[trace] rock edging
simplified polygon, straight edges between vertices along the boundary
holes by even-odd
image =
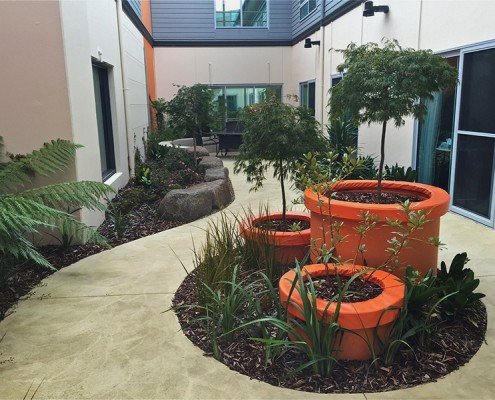
[[[201,218],[210,214],[215,210],[223,209],[233,201],[235,197],[232,184],[229,175],[229,169],[223,166],[223,161],[217,157],[208,156],[202,156],[199,166],[205,168],[205,182],[183,189],[174,189],[167,193],[161,201],[158,208],[158,212],[161,217],[169,220],[189,222]],[[184,151],[190,151],[187,147]]]

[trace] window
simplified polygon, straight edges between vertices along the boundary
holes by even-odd
[[[215,0],[215,10],[216,28],[223,28],[250,27],[259,28],[267,28],[268,26],[267,0]]]
[[[221,113],[225,113],[225,119],[226,123],[237,120],[240,112],[245,106],[262,103],[267,96],[267,92],[272,91],[281,99],[282,97],[282,85],[265,85],[243,86],[222,86],[224,85],[211,87],[214,93],[214,101]]]
[[[106,180],[115,173],[115,159],[111,112],[108,74],[108,70],[97,64],[93,64],[93,76],[97,123],[101,165],[102,173],[102,181]]]
[[[310,14],[316,9],[316,0],[300,0],[300,9],[299,7],[300,13],[300,20],[302,20],[308,16]]]
[[[314,81],[310,82],[306,82],[300,83],[300,102],[301,106],[305,106],[311,110],[313,116],[315,116],[315,82]]]

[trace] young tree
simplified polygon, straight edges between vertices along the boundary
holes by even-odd
[[[287,205],[284,181],[287,178],[291,179],[296,171],[296,163],[305,153],[319,149],[324,145],[319,125],[307,108],[293,106],[282,103],[278,97],[270,94],[264,103],[245,108],[241,114],[241,121],[244,125],[243,142],[239,149],[239,154],[236,160],[234,168],[234,173],[244,172],[247,176],[247,181],[253,184],[252,190],[257,190],[262,187],[266,172],[270,166],[274,168],[274,176],[280,183],[283,208],[282,213],[284,222],[286,218]]]
[[[213,92],[207,85],[201,84],[196,84],[189,87],[181,86],[173,99],[166,103],[166,113],[169,117],[169,124],[178,132],[185,136],[192,135],[193,141],[195,161],[197,161],[196,151],[197,141],[197,137],[201,138],[204,129],[215,123],[215,109],[213,101]]]
[[[338,71],[345,74],[343,79],[331,90],[330,107],[330,119],[338,118],[345,113],[350,115],[355,124],[368,123],[380,123],[382,127],[381,140],[381,149],[378,180],[378,197],[381,198],[385,147],[386,130],[388,121],[393,120],[395,127],[405,124],[404,117],[411,115],[421,120],[425,115],[427,110],[424,102],[419,100],[431,99],[434,92],[441,91],[457,83],[457,71],[446,62],[442,57],[433,54],[431,50],[416,50],[409,48],[402,48],[397,41],[384,41],[384,46],[380,47],[375,43],[369,43],[361,46],[351,43],[343,52],[344,62],[338,66]]]

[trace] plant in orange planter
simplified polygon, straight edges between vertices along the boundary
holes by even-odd
[[[242,234],[247,239],[257,241],[261,231],[270,231],[270,240],[276,249],[275,256],[278,262],[285,265],[292,264],[295,258],[301,260],[308,251],[310,239],[309,224],[309,214],[287,212],[286,181],[293,179],[297,162],[306,152],[320,148],[324,143],[318,122],[314,118],[308,109],[283,103],[274,95],[269,94],[265,102],[244,109],[241,115],[241,121],[244,126],[243,143],[240,147],[234,169],[234,173],[245,172],[248,182],[253,184],[252,190],[259,190],[262,186],[269,168],[273,168],[273,174],[280,184],[282,199],[282,210],[278,213],[267,213],[255,216],[250,220],[244,221],[241,225]]]
[[[409,216],[401,210],[400,203],[409,202],[409,210],[428,219],[430,223],[421,225],[408,239],[400,261],[403,266],[412,265],[423,274],[431,267],[436,271],[439,250],[430,244],[439,233],[440,219],[448,210],[449,195],[441,189],[420,183],[382,181],[385,156],[385,141],[387,125],[392,120],[397,128],[404,124],[406,115],[420,119],[426,114],[426,105],[419,99],[431,99],[433,94],[457,83],[457,73],[445,60],[428,50],[403,49],[396,41],[387,41],[382,48],[373,43],[360,46],[351,43],[343,52],[344,62],[337,68],[345,77],[331,90],[330,107],[330,119],[334,120],[345,113],[355,125],[381,123],[381,150],[377,181],[351,181],[339,182],[324,191],[306,190],[305,195],[305,206],[311,211],[312,239],[321,245],[324,241],[319,227],[327,225],[326,218],[331,215],[334,221],[341,221],[345,227],[342,233],[347,239],[340,244],[340,255],[348,258],[360,239],[355,230],[360,219],[359,211],[369,211],[379,217],[378,228],[368,238],[366,244],[369,250],[366,260],[369,266],[378,267],[387,259],[388,238],[399,228],[410,223]],[[398,224],[389,225],[388,220],[398,221]],[[320,203],[322,199],[326,205],[322,208]]]

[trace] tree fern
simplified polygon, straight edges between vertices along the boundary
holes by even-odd
[[[24,189],[24,185],[31,181],[33,173],[45,176],[64,170],[73,159],[76,151],[81,146],[74,144],[69,141],[59,139],[44,144],[42,148],[27,155],[18,160],[4,164],[0,169],[0,260],[4,255],[34,261],[40,265],[52,268],[51,264],[37,251],[35,246],[26,238],[30,235],[38,233],[40,229],[58,230],[62,233],[82,242],[93,242],[107,245],[105,238],[99,234],[95,230],[76,220],[73,216],[61,209],[74,208],[78,209],[84,207],[94,210],[105,209],[100,199],[113,191],[109,186],[99,182],[84,181],[80,182],[67,182],[29,189]],[[0,155],[3,150],[3,139],[0,135]]]

